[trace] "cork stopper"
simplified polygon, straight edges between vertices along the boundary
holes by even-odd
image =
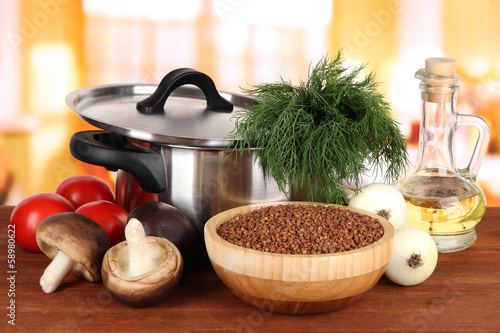
[[[458,87],[457,83],[460,78],[460,76],[455,73],[456,69],[456,60],[442,57],[436,57],[432,58],[425,59],[425,68],[420,70],[416,73],[416,77],[422,80],[424,84],[421,95],[423,100],[435,103],[447,103],[451,101],[453,95],[452,94]]]
[[[425,60],[425,68],[426,72],[433,75],[453,78],[455,76],[456,66],[456,60],[449,58],[442,58],[437,57],[433,58],[429,58]]]

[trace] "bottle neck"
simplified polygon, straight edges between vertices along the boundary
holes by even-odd
[[[428,90],[422,88],[421,117],[419,143],[419,153],[416,166],[418,170],[427,170],[439,173],[454,173],[456,169],[454,153],[453,139],[456,128],[457,115],[456,108],[456,93],[457,89],[449,89],[446,95],[440,95],[438,96],[430,94]]]

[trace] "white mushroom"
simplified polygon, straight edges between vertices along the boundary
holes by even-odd
[[[105,287],[111,295],[122,302],[131,306],[141,307],[153,305],[162,301],[174,288],[180,280],[183,270],[183,260],[180,252],[175,245],[165,238],[150,236],[146,236],[143,226],[137,219],[133,218],[128,222],[125,231],[126,240],[110,248],[104,256],[102,267],[102,278]]]

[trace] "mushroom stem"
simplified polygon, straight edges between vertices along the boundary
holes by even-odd
[[[61,251],[60,250],[49,265],[48,265],[40,279],[40,285],[45,293],[49,294],[55,291],[61,283],[63,279],[71,273],[76,267],[77,263]]]
[[[126,276],[131,277],[138,276],[150,272],[159,266],[151,254],[150,249],[144,229],[140,221],[134,218],[132,218],[128,223],[125,229],[125,237],[127,241],[129,258],[128,268],[123,272]]]

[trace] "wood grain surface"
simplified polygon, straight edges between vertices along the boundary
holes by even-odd
[[[187,272],[174,292],[162,303],[149,308],[132,308],[120,303],[109,296],[101,283],[91,283],[73,276],[67,278],[55,293],[48,295],[44,294],[39,285],[39,278],[50,261],[42,254],[32,253],[15,246],[15,267],[8,267],[8,249],[9,239],[8,222],[12,207],[1,206],[0,211],[0,259],[2,269],[0,273],[0,332],[141,332],[156,331],[179,332],[496,332],[500,331],[500,208],[487,208],[486,215],[477,227],[478,239],[472,247],[461,252],[441,254],[435,273],[425,283],[411,287],[402,287],[394,284],[383,277],[372,289],[351,305],[338,311],[324,314],[297,316],[274,314],[254,308],[233,295],[218,278],[210,264],[204,260],[194,266]],[[11,314],[15,315],[15,326],[9,324]]]

